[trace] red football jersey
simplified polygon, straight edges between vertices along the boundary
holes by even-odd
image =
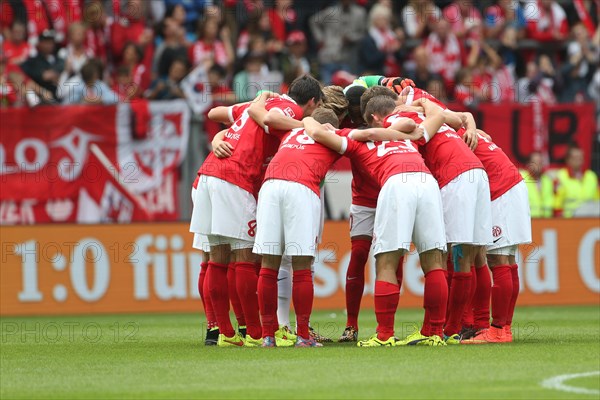
[[[426,91],[418,88],[409,87],[409,92],[405,104],[410,105],[414,101],[418,100],[422,98],[430,100],[441,107],[443,109],[447,109],[447,106],[440,101],[432,95]]]
[[[438,182],[440,189],[464,172],[478,168],[483,169],[483,165],[477,157],[469,148],[455,131],[447,125],[443,125],[435,136],[425,145],[418,148],[424,159],[426,165]],[[386,126],[391,125],[392,119],[399,117],[406,117],[412,119],[418,125],[424,122],[425,117],[422,113],[407,112],[403,112],[386,117]]]
[[[344,151],[344,155],[348,156],[352,161],[356,163],[371,176],[376,179],[381,188],[391,176],[402,173],[413,172],[421,172],[430,173],[417,149],[416,145],[411,140],[394,141],[360,142],[351,139],[351,135],[344,138],[346,145]]]
[[[478,157],[486,171],[488,176],[492,201],[501,196],[517,184],[523,180],[516,166],[510,160],[507,155],[503,152],[501,148],[484,136],[478,134],[478,144],[475,150],[474,154]],[[465,130],[462,129],[457,132],[460,136],[464,135]]]
[[[355,205],[372,208],[376,208],[378,196],[380,191],[380,187],[376,179],[370,175],[368,171],[363,168],[361,164],[351,160],[352,181],[351,185],[352,193],[352,204]],[[348,128],[337,130],[339,135],[347,136],[353,129],[349,127]],[[347,125],[342,124],[342,127],[346,127]]]
[[[298,128],[289,132],[283,140],[277,152],[269,164],[265,176],[265,180],[272,179],[278,179],[296,182],[304,185],[311,189],[316,195],[320,197],[320,184],[325,177],[327,172],[330,168],[342,155],[316,142],[306,134],[304,128]]]
[[[226,133],[224,140],[232,144],[234,148],[231,158],[219,159],[211,152],[199,170],[197,174],[217,177],[235,185],[257,196],[268,164],[277,151],[281,139],[286,132],[274,131],[270,134],[257,124],[249,115],[247,111],[249,103],[229,107],[229,118],[233,123]],[[268,99],[265,106],[267,110],[275,109],[292,118],[300,120],[303,114],[302,108],[287,96]]]

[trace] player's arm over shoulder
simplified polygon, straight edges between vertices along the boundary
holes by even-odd
[[[271,108],[267,107],[267,112],[264,118],[264,124],[270,129],[282,131],[288,131],[294,129],[303,127],[303,123],[299,120],[302,118],[302,114],[301,110],[293,110],[299,107],[290,101],[286,106],[286,100],[277,100],[279,103]]]
[[[413,120],[409,120],[413,123],[408,125],[411,130],[403,131],[406,127],[402,130],[394,126],[387,128],[369,128],[360,130],[358,129],[352,131],[348,136],[354,140],[363,142],[368,141],[387,141],[410,140],[416,141],[421,139],[423,136],[423,128],[417,127]]]
[[[208,113],[208,118],[213,121],[225,124],[231,124],[230,117],[230,107],[224,106],[218,106],[211,109]]]
[[[321,124],[311,117],[307,117],[302,121],[307,135],[317,142],[341,154],[345,153],[347,146],[347,138],[339,136],[336,132]]]

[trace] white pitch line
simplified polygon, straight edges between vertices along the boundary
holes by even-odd
[[[583,388],[567,385],[563,382],[565,382],[572,379],[579,378],[595,376],[600,376],[600,371],[593,371],[591,372],[561,375],[552,377],[541,382],[541,386],[548,389],[553,389],[573,393],[591,395],[600,395],[600,390],[594,389]]]

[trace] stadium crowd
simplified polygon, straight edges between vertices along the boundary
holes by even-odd
[[[376,74],[408,77],[443,101],[454,100],[471,107],[481,102],[575,102],[600,99],[600,73],[597,67],[600,34],[597,28],[600,6],[597,1],[505,0],[475,2],[467,0],[447,1],[442,0],[378,1],[356,0],[296,2],[290,0],[1,0],[2,16],[0,20],[2,47],[0,60],[1,104],[7,106],[41,103],[111,103],[139,98],[172,99],[185,97],[180,84],[189,71],[199,67],[207,73],[214,101],[226,103],[247,100],[255,95],[257,82],[281,82],[283,89],[296,77],[309,72],[325,84],[350,83],[355,75]],[[88,89],[101,95],[86,96]]]
[[[260,89],[268,88],[285,94],[292,80],[309,72],[325,85],[333,84],[345,87],[359,75],[377,74],[407,77],[442,101],[473,108],[482,102],[538,102],[542,103],[600,101],[600,58],[599,1],[583,0],[568,1],[534,0],[445,1],[441,0],[378,1],[356,0],[298,2],[285,0],[0,0],[0,107],[46,104],[113,104],[119,102],[186,98],[182,83],[189,72],[201,72],[193,88],[210,94],[211,107],[252,100]],[[597,196],[597,178],[592,171],[560,172],[551,176],[541,173],[540,154],[533,154],[527,171],[521,171],[530,181],[530,199],[535,217],[571,216],[573,208]],[[210,140],[223,126],[205,117],[204,129]],[[568,165],[565,171],[575,170]]]

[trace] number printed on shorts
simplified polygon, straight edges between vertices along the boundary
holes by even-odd
[[[410,140],[403,140],[401,141],[382,141],[378,146],[373,142],[367,142],[367,146],[369,150],[377,149],[377,157],[383,157],[387,154],[394,151],[401,152],[417,152]]]
[[[255,237],[256,232],[256,228],[257,224],[256,220],[252,220],[247,224],[249,228],[247,234],[251,237]]]

